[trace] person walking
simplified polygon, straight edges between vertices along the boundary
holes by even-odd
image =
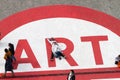
[[[11,55],[12,55],[10,51],[6,48],[4,49],[5,55],[4,54],[5,64],[5,72],[2,76],[2,78],[6,77],[6,75],[7,71],[11,71],[12,75],[10,76],[14,77],[13,67],[12,64],[12,60]]]

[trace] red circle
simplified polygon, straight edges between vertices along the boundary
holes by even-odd
[[[2,34],[1,36],[2,38],[10,32],[15,29],[27,23],[38,20],[48,18],[55,18],[59,17],[68,18],[74,18],[81,19],[93,22],[94,23],[96,23],[105,27],[106,28],[107,28],[113,32],[120,36],[120,20],[117,19],[111,16],[101,12],[97,11],[87,8],[79,6],[63,5],[54,5],[52,6],[46,6],[34,8],[23,11],[15,14],[1,21],[0,22],[0,31]]]

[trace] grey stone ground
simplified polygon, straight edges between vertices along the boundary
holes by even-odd
[[[0,0],[0,20],[1,20],[15,13],[31,8],[41,6],[53,5],[58,4],[66,4],[73,5],[82,6],[94,9],[105,13],[117,18],[118,19],[120,19],[120,0]]]

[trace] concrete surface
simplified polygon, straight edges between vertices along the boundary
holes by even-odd
[[[31,8],[41,6],[53,5],[58,4],[66,4],[73,5],[82,6],[90,8],[103,12],[119,19],[120,19],[120,0],[0,0],[0,20],[1,20],[15,13]]]

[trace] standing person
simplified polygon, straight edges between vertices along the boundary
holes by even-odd
[[[6,62],[5,63],[5,72],[2,77],[4,77],[2,78],[6,77],[6,75],[7,71],[11,71],[12,75],[10,76],[14,77],[13,66],[12,65],[11,52],[6,48],[4,49],[5,53],[4,58]]]
[[[47,39],[50,44],[52,45],[52,50],[51,59],[52,61],[54,57],[59,58],[61,61],[61,57],[65,57],[64,58],[66,57],[64,56],[62,51],[59,45],[55,40],[54,38],[49,38]]]
[[[14,61],[16,61],[16,59],[14,55],[15,53],[14,49],[14,45],[12,43],[8,43],[9,49],[10,53],[11,51],[12,56],[11,56]]]
[[[115,59],[115,63],[120,69],[120,55],[118,55]]]
[[[74,70],[70,70],[70,72],[67,77],[67,80],[75,80],[75,75]]]

